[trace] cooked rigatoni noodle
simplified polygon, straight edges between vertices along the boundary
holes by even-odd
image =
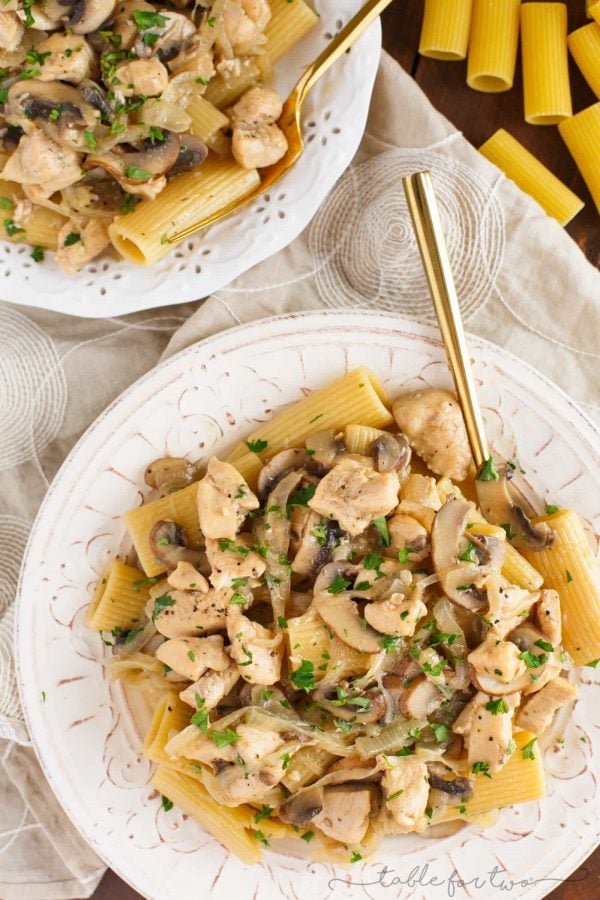
[[[506,555],[502,570],[502,574],[509,582],[531,591],[537,591],[543,584],[543,577],[537,569],[510,543],[505,541]],[[479,511],[473,517],[477,525],[477,532],[481,534],[499,534],[498,527],[487,523]],[[533,561],[538,557],[535,553],[532,557]]]
[[[262,57],[251,57],[241,62],[239,73],[232,73],[227,79],[218,74],[211,80],[203,96],[219,109],[223,109],[233,104],[242,94],[255,85],[265,77],[265,71]]]
[[[384,432],[382,430],[363,425],[350,424],[344,429],[344,442],[349,453],[353,453],[363,455],[369,455],[372,442]]]
[[[154,200],[143,201],[130,213],[115,220],[109,228],[109,235],[119,253],[125,258],[142,265],[149,265],[159,260],[171,249],[168,238],[251,191],[260,181],[257,171],[253,169],[244,169],[234,161],[211,157],[201,166],[189,172],[175,177]]]
[[[596,96],[600,98],[600,25],[593,22],[571,33],[568,37],[568,45],[575,62]]]
[[[272,16],[265,30],[266,41],[265,52],[272,65],[298,42],[319,20],[318,15],[302,0],[294,0],[290,4],[289,0],[270,0]]]
[[[600,25],[600,0],[586,0],[588,17],[595,19]]]
[[[223,131],[231,126],[228,117],[202,95],[195,95],[185,109],[191,119],[190,131],[202,140],[212,149],[221,155],[227,143]]]
[[[525,119],[529,124],[540,125],[556,124],[572,114],[572,107],[568,68],[567,33],[567,9],[565,3],[529,3],[521,5],[521,41]]]
[[[472,0],[425,0],[424,12],[419,45],[419,53],[424,56],[442,60],[461,60],[466,58],[471,18]]]
[[[262,461],[258,455],[246,449],[246,452],[238,456],[233,460],[227,459],[231,462],[246,481],[252,490],[256,490],[257,478],[259,473],[263,465]]]
[[[196,545],[201,538],[197,506],[197,483],[187,487],[159,499],[136,508],[125,513],[124,518],[140,562],[144,569],[146,576],[156,576],[164,571],[164,566],[157,562],[152,551],[149,540],[150,531],[155,523],[164,519],[173,520],[183,528],[189,545]]]
[[[297,402],[290,408],[280,413],[249,436],[248,441],[264,440],[268,444],[260,453],[261,457],[271,456],[285,448],[300,446],[308,434],[327,429],[339,430],[344,428],[349,419],[358,418],[363,424],[382,429],[393,422],[393,418],[388,408],[389,401],[377,379],[370,370],[360,367]]]
[[[161,702],[165,692],[170,690],[170,686],[163,676],[163,666],[153,655],[139,651],[129,655],[125,655],[114,658],[111,664],[110,671],[111,677],[139,690],[146,694],[151,705]]]
[[[520,0],[496,0],[492,3],[487,0],[474,0],[469,47],[467,74],[467,83],[471,88],[488,93],[502,92],[510,89],[513,85],[519,32],[519,12]]]
[[[194,779],[160,765],[152,777],[151,782],[156,789],[178,806],[186,813],[194,818],[228,850],[234,853],[246,864],[259,862],[262,855],[259,842],[247,832],[248,816],[244,807],[233,808],[221,806],[212,799],[204,787]]]
[[[584,202],[579,198],[517,140],[504,129],[500,129],[479,148],[481,154],[497,166],[520,188],[538,202],[549,216],[555,218],[563,227],[583,208]],[[600,43],[600,26],[598,30]]]
[[[298,617],[289,619],[287,633],[289,644],[290,663],[292,668],[297,668],[303,660],[307,660],[313,664],[315,680],[334,674],[336,682],[350,675],[364,674],[370,669],[372,654],[361,653],[342,642],[339,638],[332,636],[328,628],[313,610]]]
[[[48,249],[56,249],[58,233],[68,219],[54,211],[35,205],[28,213],[26,205],[23,212],[15,217],[13,210],[17,205],[18,201],[24,198],[22,186],[16,183],[0,179],[0,195],[4,204],[4,219],[14,219],[14,225],[25,230],[10,235],[5,227],[2,233],[3,238],[15,243],[25,242]],[[8,207],[8,203],[13,203],[13,208]]]
[[[111,631],[115,628],[134,629],[144,613],[144,608],[149,598],[149,586],[143,572],[136,568],[127,565],[116,559],[111,561],[99,582],[94,596],[86,617],[88,627],[100,631]]]
[[[597,207],[600,213],[600,166],[599,162],[600,132],[600,101],[559,124],[560,133],[576,163]]]
[[[600,567],[592,549],[581,520],[577,513],[571,510],[562,510],[554,515],[540,517],[534,521],[548,522],[556,534],[556,542],[551,548],[539,552],[526,554],[536,565],[544,579],[544,586],[556,590],[560,595],[563,624],[563,644],[572,657],[576,666],[588,664],[600,657]]]
[[[163,750],[173,733],[179,733],[190,724],[192,713],[191,708],[180,701],[176,694],[168,693],[157,706],[149,729],[143,745],[144,755],[149,759],[156,762],[163,762],[169,759]]]

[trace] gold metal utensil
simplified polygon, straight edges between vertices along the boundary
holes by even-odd
[[[202,229],[232,214],[268,190],[290,170],[302,154],[304,147],[301,124],[301,110],[305,99],[311,88],[340,56],[347,51],[366,29],[393,0],[369,0],[330,43],[312,64],[306,70],[295,85],[283,106],[282,114],[277,124],[287,137],[288,147],[286,154],[274,165],[259,170],[261,181],[253,190],[178,233],[168,238],[169,243],[177,242]]]

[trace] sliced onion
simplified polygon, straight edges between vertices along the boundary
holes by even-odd
[[[450,648],[453,656],[466,658],[468,651],[466,639],[463,631],[456,616],[456,607],[445,597],[437,602],[433,608],[433,612],[437,626],[440,631],[447,633],[457,634],[458,636]]]
[[[191,118],[176,102],[164,99],[159,100],[151,99],[144,103],[137,112],[137,120],[148,126],[153,126],[173,132],[180,133],[188,131],[191,125]]]
[[[113,645],[112,652],[115,657],[127,657],[141,650],[150,639],[153,638],[157,631],[153,621],[149,619],[140,632],[129,642],[118,642]]]

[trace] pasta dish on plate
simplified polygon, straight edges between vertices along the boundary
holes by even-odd
[[[600,657],[600,582],[598,566],[577,513],[551,506],[538,517],[511,482],[519,480],[515,461],[490,458],[479,472],[475,470],[459,405],[452,393],[438,388],[413,391],[389,401],[373,374],[361,367],[277,415],[221,459],[213,456],[204,468],[186,459],[166,457],[149,463],[144,479],[158,496],[124,515],[135,550],[130,560],[113,559],[98,586],[86,619],[110,647],[112,674],[132,690],[141,691],[152,712],[143,752],[157,766],[151,780],[167,812],[176,803],[247,864],[261,860],[262,846],[290,836],[309,844],[317,858],[351,862],[371,856],[384,836],[492,823],[498,808],[541,798],[545,792],[540,739],[551,730],[559,709],[567,713],[578,692],[569,672]]]
[[[278,94],[262,85],[274,65],[319,19],[303,0],[202,0],[196,4],[183,0],[161,6],[140,0],[47,0],[39,5],[28,0],[6,0],[0,13],[0,84],[1,138],[0,205],[4,211],[3,236],[11,241],[31,243],[33,260],[42,262],[45,249],[56,250],[56,260],[65,272],[72,275],[110,246],[133,263],[152,265],[169,251],[169,237],[248,192],[260,182],[257,168],[271,165],[285,154],[288,143],[276,124],[282,105]]]

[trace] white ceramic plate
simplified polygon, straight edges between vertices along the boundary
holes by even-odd
[[[372,882],[368,897],[448,897],[451,873],[466,882],[479,877],[481,887],[455,888],[455,897],[500,897],[500,881],[522,882],[515,895],[530,900],[544,896],[591,852],[599,840],[597,810],[600,749],[600,705],[592,697],[592,684],[599,676],[590,668],[579,670],[581,694],[561,748],[547,754],[548,797],[501,813],[497,825],[486,832],[471,826],[450,837],[436,840],[416,835],[392,839],[381,849],[377,864],[356,864],[348,871],[324,864],[310,864],[295,846],[291,855],[268,851],[264,864],[249,870],[176,809],[166,814],[149,785],[150,765],[140,755],[140,738],[121,691],[107,680],[105,647],[84,625],[84,613],[94,583],[110,558],[131,548],[121,516],[146,494],[142,472],[152,459],[169,453],[202,460],[229,447],[286,404],[362,363],[374,369],[392,395],[413,387],[451,385],[437,333],[432,328],[387,315],[330,312],[281,317],[234,329],[190,347],[141,378],[94,423],[73,451],[50,488],[32,532],[19,591],[17,645],[19,678],[27,723],[46,775],[69,816],[105,861],[141,893],[157,900],[210,896],[219,900],[283,897],[365,896],[360,883]],[[598,432],[576,406],[538,373],[491,344],[470,339],[486,424],[493,446],[508,458],[518,459],[533,486],[550,502],[577,507],[597,539],[600,532],[600,464]],[[414,879],[412,888],[398,882],[386,889],[378,885],[382,863],[394,870],[383,881]],[[352,880],[353,889],[335,879]],[[495,865],[502,871],[489,881]],[[434,875],[442,884],[429,884]]]
[[[108,317],[206,297],[290,243],[310,221],[324,198],[349,164],[362,138],[380,55],[381,30],[379,19],[318,83],[309,95],[302,111],[306,149],[296,166],[275,188],[232,217],[183,242],[153,267],[143,268],[106,253],[71,277],[64,275],[49,253],[42,265],[31,260],[29,246],[0,241],[0,272],[3,300],[84,317]],[[361,6],[363,0],[309,0],[321,17],[318,23],[275,67],[270,83],[284,98],[300,75]]]

